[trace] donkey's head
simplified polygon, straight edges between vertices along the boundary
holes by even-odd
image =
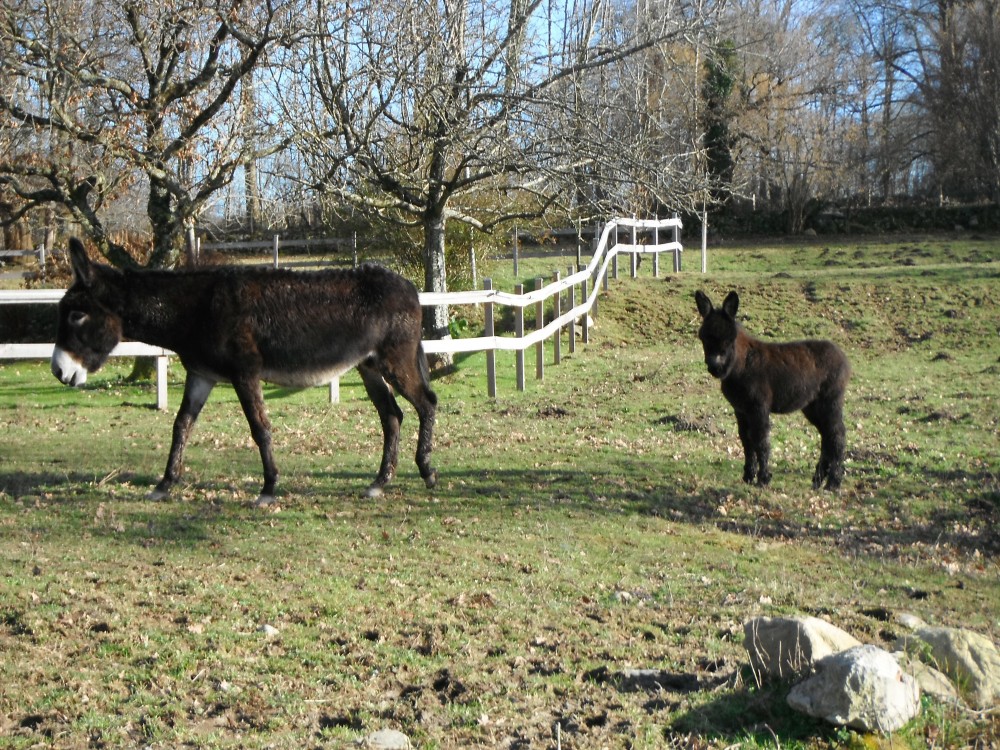
[[[740,328],[735,316],[739,305],[739,297],[735,291],[731,291],[725,299],[721,308],[715,308],[708,296],[700,291],[696,291],[695,297],[698,310],[703,320],[698,334],[703,346],[706,365],[711,375],[720,379],[727,378],[736,362],[736,343]]]
[[[121,338],[122,326],[120,317],[106,306],[101,297],[109,293],[109,274],[117,276],[118,272],[90,261],[81,242],[73,237],[69,249],[75,281],[58,305],[58,332],[51,362],[52,373],[64,384],[78,386],[85,383],[89,372],[99,370]]]

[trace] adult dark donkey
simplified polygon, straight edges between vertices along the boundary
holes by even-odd
[[[727,295],[721,309],[715,308],[707,295],[698,290],[695,295],[697,308],[703,319],[699,334],[709,372],[721,381],[722,392],[735,410],[740,438],[745,453],[744,482],[765,485],[770,481],[770,416],[772,412],[782,414],[800,410],[821,434],[820,458],[813,477],[813,488],[819,488],[825,480],[827,489],[838,490],[844,474],[845,432],[843,409],[845,391],[850,375],[849,363],[843,351],[830,341],[812,340],[784,343],[769,343],[750,336],[736,319],[739,298],[735,290]]]
[[[420,419],[416,461],[427,487],[435,486],[437,475],[430,462],[437,399],[429,384],[428,367],[421,343],[422,310],[414,284],[384,268],[369,264],[353,270],[302,272],[235,268],[185,271],[119,270],[90,261],[80,240],[69,242],[75,282],[60,302],[57,340],[51,363],[53,374],[66,385],[82,385],[88,373],[99,369],[122,337],[164,347],[176,353],[187,371],[183,400],[174,423],[172,444],[164,476],[149,497],[164,499],[180,476],[185,445],[200,412],[217,382],[232,382],[263,461],[264,484],[257,504],[273,502],[278,472],[272,453],[271,429],[262,395],[261,380],[295,388],[321,384],[357,365],[368,394],[378,410],[384,435],[382,463],[366,495],[376,498],[395,474],[402,414],[393,393],[394,388],[413,405]]]

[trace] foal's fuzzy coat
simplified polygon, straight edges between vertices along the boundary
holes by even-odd
[[[736,292],[729,292],[721,308],[715,308],[707,295],[698,290],[695,295],[698,310],[703,319],[699,334],[709,372],[721,381],[722,392],[735,410],[740,438],[745,453],[744,482],[766,485],[772,477],[769,468],[770,442],[770,416],[772,412],[782,414],[800,410],[821,434],[821,454],[813,479],[813,486],[818,489],[825,480],[827,489],[836,490],[841,484],[844,473],[845,433],[843,406],[845,391],[850,375],[850,365],[843,351],[830,341],[812,340],[784,343],[769,343],[749,335],[736,320],[739,298]]]

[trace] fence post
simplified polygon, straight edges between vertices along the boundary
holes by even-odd
[[[612,258],[612,269],[611,278],[617,281],[619,275],[618,262],[619,258],[617,250],[618,241],[617,234],[618,228],[616,224],[613,240],[609,239],[609,245],[606,252],[612,252],[612,247],[614,252]],[[603,274],[603,287],[606,292],[608,289],[608,274]]]
[[[516,376],[517,388],[520,392],[525,390],[525,357],[523,348],[519,348],[516,352]],[[524,337],[524,308],[519,305],[515,309],[515,336],[520,339]],[[515,284],[515,294],[519,296],[523,295],[523,284]]]
[[[618,242],[617,238],[618,232],[618,227],[616,222],[613,234],[613,238],[609,238],[609,244],[605,252],[611,252],[614,248],[614,254],[612,257],[613,277],[616,281],[618,278],[618,259],[617,246]],[[602,287],[603,291],[607,292],[609,288],[609,275],[605,272],[598,280]],[[596,305],[597,296],[595,296],[595,307]],[[596,282],[595,284],[595,292],[596,290]]]
[[[561,340],[563,329],[560,325],[555,332],[554,345],[554,364],[558,365],[561,360]],[[559,318],[561,314],[561,306],[562,292],[558,290],[554,298],[553,319],[555,320]],[[558,270],[554,272],[553,281],[558,285],[561,279],[561,275]]]
[[[707,207],[703,206],[701,242],[701,273],[707,273],[707,230],[708,226]]]
[[[654,278],[659,278],[659,252],[657,251],[653,253],[653,270]],[[653,243],[655,248],[659,246],[659,225],[655,223],[654,228]]]
[[[492,348],[486,351],[486,372],[488,392],[489,397],[495,399],[497,395],[496,368],[496,350]],[[484,307],[485,323],[485,336],[490,337],[495,336],[494,309],[494,302],[487,302]],[[483,284],[484,290],[489,291],[493,289],[492,278],[485,278]]]
[[[678,224],[679,218],[675,212],[674,217],[675,223],[673,227],[673,240],[676,244],[680,242],[680,228]],[[674,269],[675,273],[681,271],[681,251],[678,249],[674,249]]]
[[[359,264],[358,251],[357,236],[357,232],[355,231],[352,236],[352,242],[353,264],[354,267],[357,268]]]
[[[470,240],[469,250],[472,284],[473,289],[477,284],[477,271],[476,258],[474,246]]]
[[[276,270],[279,266],[279,235],[275,234],[273,237],[273,266]]]
[[[586,309],[581,319],[582,337],[581,335],[582,343],[586,344],[589,343],[589,325],[590,313]],[[582,303],[586,302],[588,298],[588,282],[586,278],[582,281]]]
[[[578,219],[577,224],[576,251],[576,263],[579,268],[582,264],[582,245],[583,241],[582,234],[582,220]]]
[[[336,404],[340,402],[340,389],[339,387],[340,377],[333,377],[329,383],[329,396],[331,404]]]
[[[573,354],[576,350],[576,326],[575,321],[570,321],[569,328],[569,351]],[[573,310],[576,306],[576,285],[574,284],[568,288],[569,298],[569,310]],[[574,274],[574,270],[571,266],[568,270],[568,275],[571,276]]]
[[[536,345],[536,380],[542,380],[544,376],[544,340],[540,340]],[[541,330],[544,326],[544,300],[538,300],[535,306],[535,324],[536,330]],[[543,286],[543,278],[537,277],[535,281],[535,291],[541,290]]]
[[[630,253],[630,264],[631,278],[633,279],[637,278],[639,260],[639,256],[637,252],[634,251]],[[637,230],[635,224],[631,228],[631,243],[633,247],[637,247]]]
[[[156,357],[156,379],[157,401],[157,409],[162,411],[167,409],[167,381],[168,357],[162,356]]]
[[[513,269],[514,277],[517,278],[519,274],[519,234],[518,229],[515,225],[513,233]]]

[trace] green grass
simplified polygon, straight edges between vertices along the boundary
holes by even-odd
[[[891,745],[795,715],[783,704],[788,685],[758,685],[746,668],[741,625],[750,615],[803,613],[823,616],[866,642],[886,645],[900,628],[873,615],[879,608],[973,629],[999,640],[1000,462],[999,242],[922,239],[902,243],[792,244],[712,249],[706,277],[690,256],[683,274],[628,279],[624,269],[602,300],[591,342],[554,367],[549,349],[544,381],[535,380],[531,354],[526,392],[516,391],[512,354],[499,354],[499,398],[486,398],[484,355],[461,357],[457,371],[434,382],[441,401],[434,457],[442,481],[432,493],[424,489],[412,460],[416,419],[407,404],[399,476],[379,502],[359,499],[377,469],[381,443],[377,419],[355,374],[344,377],[341,405],[328,405],[325,390],[266,389],[282,476],[276,513],[252,508],[261,480],[258,457],[231,389],[217,388],[192,437],[184,480],[166,503],[145,501],[165,462],[173,414],[154,411],[154,386],[125,383],[128,362],[114,362],[80,391],[61,387],[42,362],[0,366],[0,737],[3,747],[342,748],[381,726],[401,729],[419,747],[556,747],[556,727],[563,748],[859,748]],[[846,348],[855,372],[848,396],[848,475],[839,495],[809,487],[819,441],[799,414],[774,420],[774,486],[762,491],[740,483],[742,459],[732,414],[702,365],[692,293],[699,287],[720,300],[731,287],[740,291],[747,328],[770,338],[830,337]],[[986,747],[1000,740],[996,716],[972,714],[926,700],[922,715],[892,739],[891,747]],[[656,668],[678,677],[661,690],[626,690],[612,676],[630,668]],[[570,260],[522,259],[522,281],[549,275]],[[498,288],[512,289],[510,262],[487,269]],[[179,405],[182,370],[171,366],[170,405]]]

